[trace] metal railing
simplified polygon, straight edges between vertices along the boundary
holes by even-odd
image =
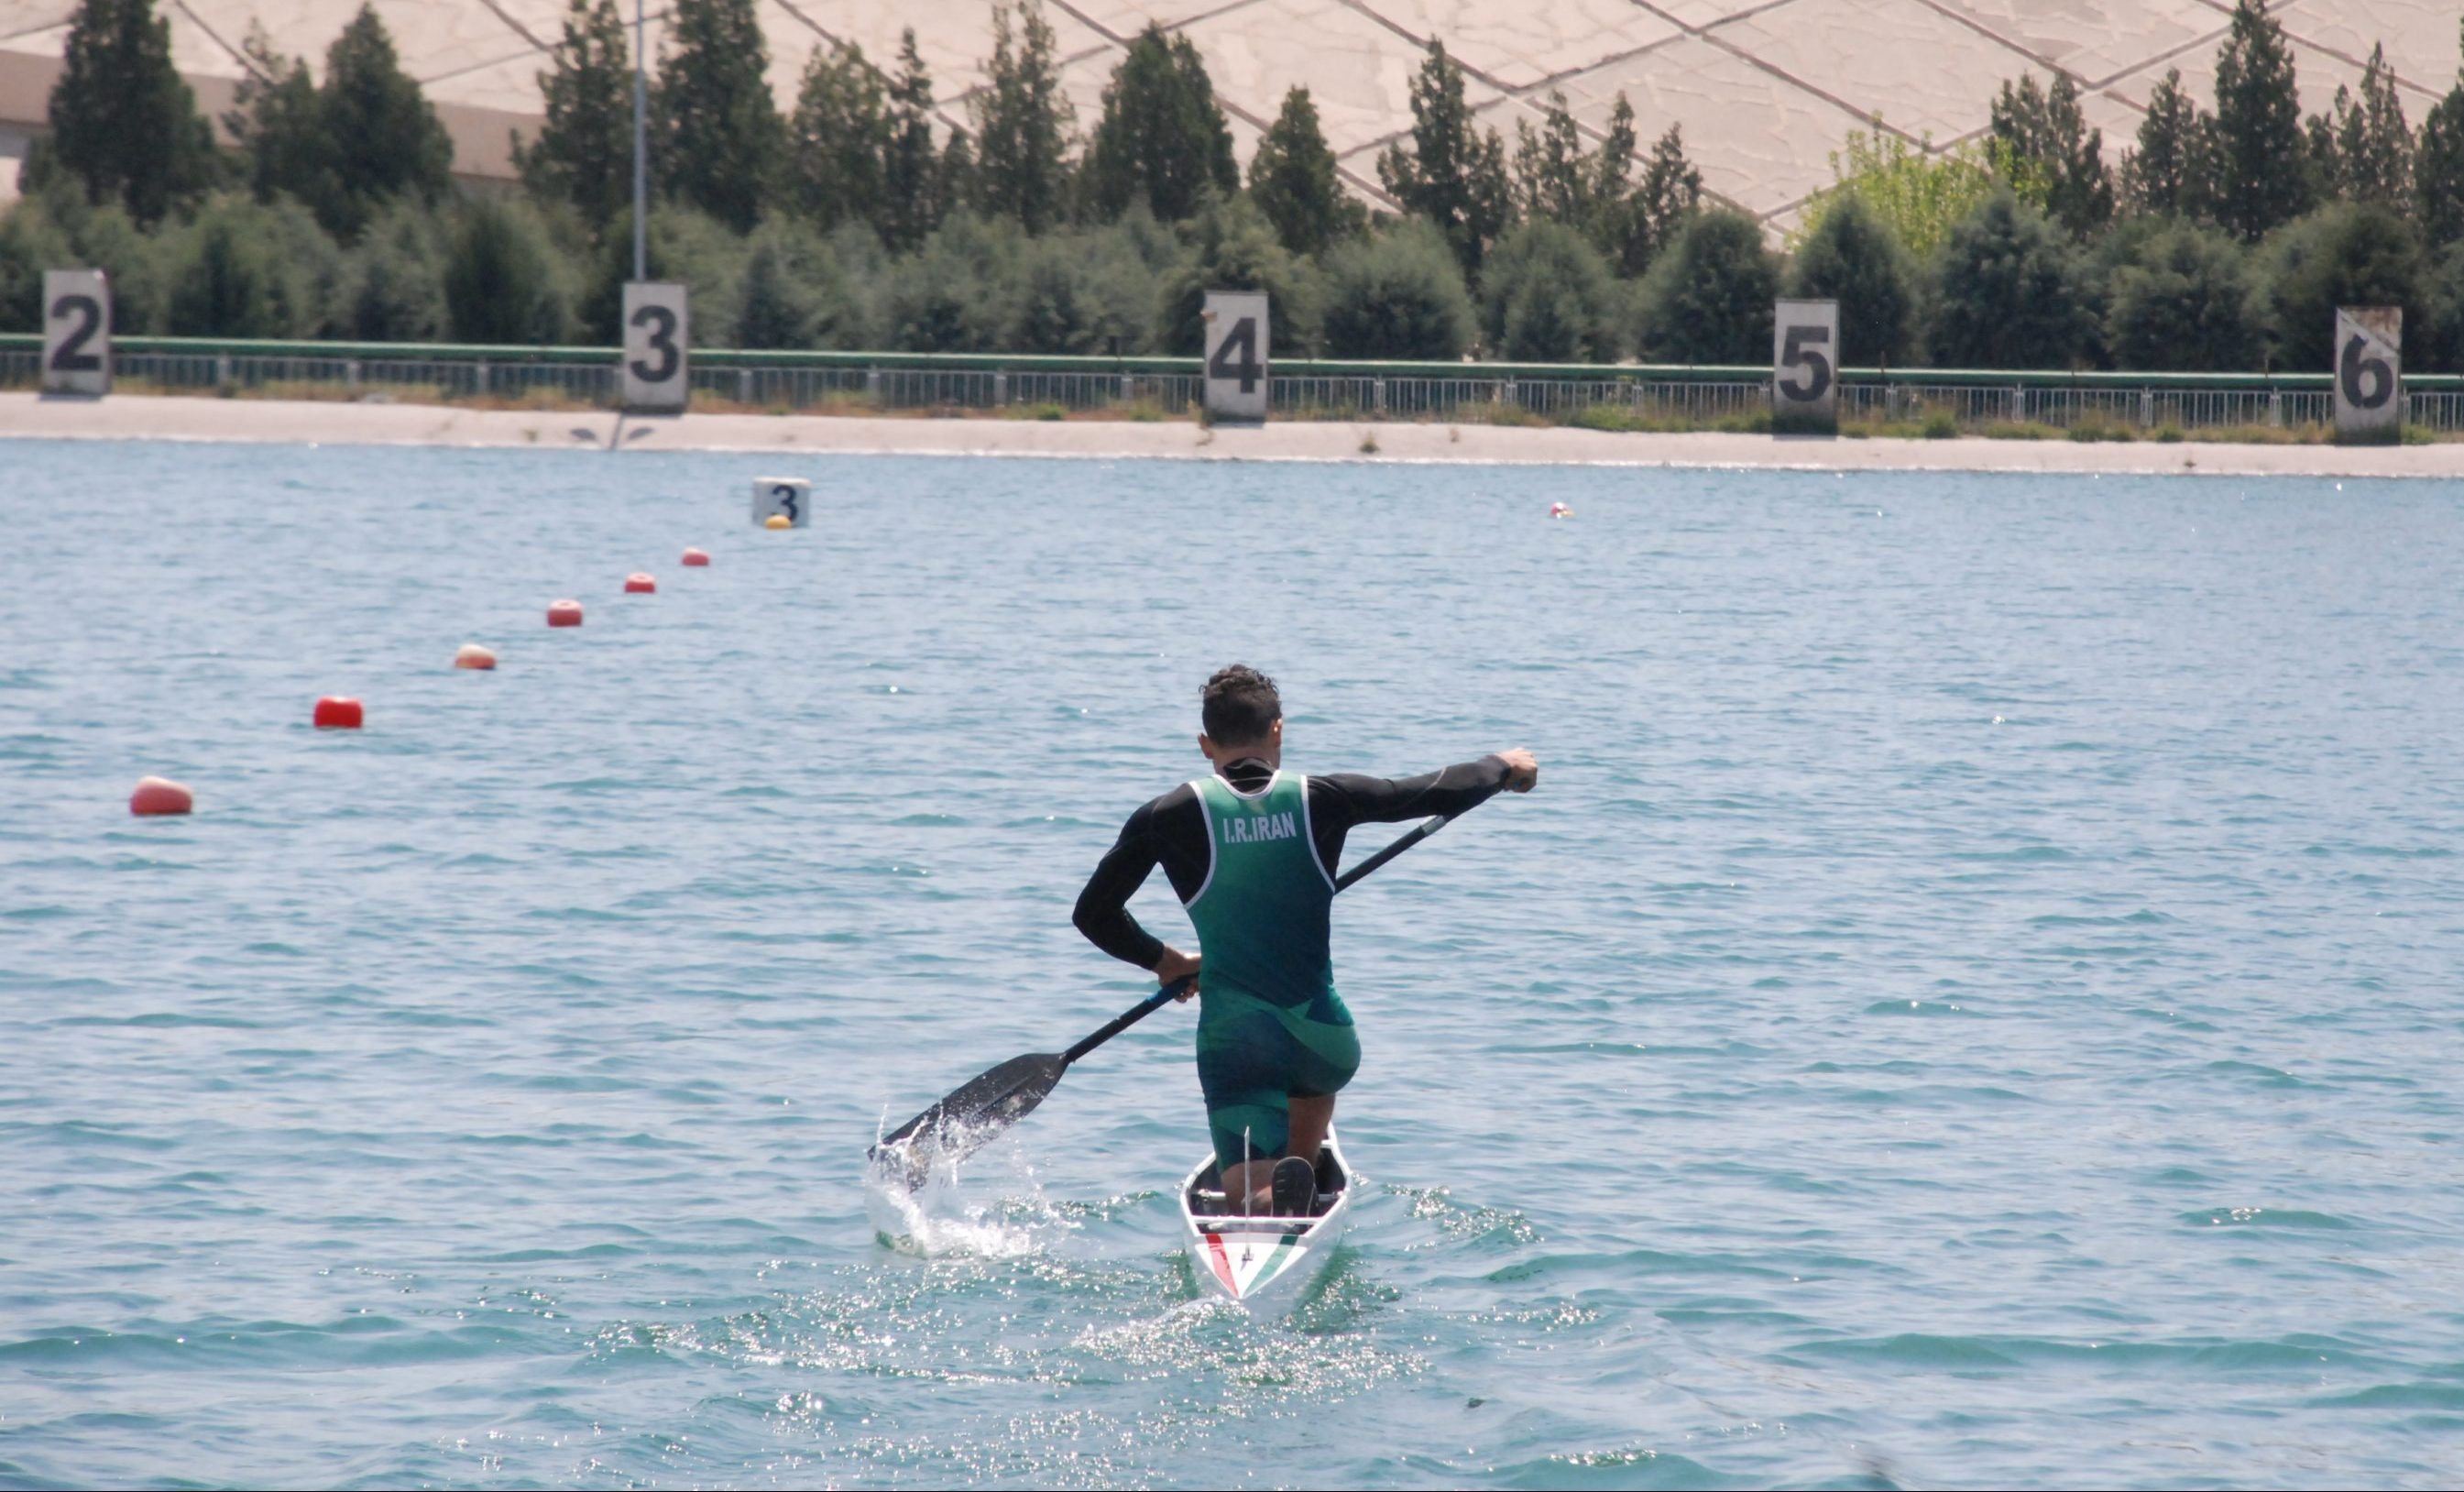
[[[876,353],[773,353],[712,350],[693,353],[690,382],[700,404],[784,412],[1124,412],[1146,417],[1189,415],[1201,404],[1202,382],[1196,358],[1087,358]],[[1569,422],[1668,428],[1750,424],[1770,415],[1771,378],[1758,367],[1287,362],[1267,381],[1274,418]],[[2322,427],[2333,418],[2326,374],[2156,374],[1844,369],[1838,385],[1841,419],[1865,424],[1923,423],[1946,414],[1959,429],[2026,427],[2207,430]],[[618,397],[616,356],[610,349],[305,343],[121,338],[115,372],[124,387],[289,395],[309,398],[412,398],[612,406]],[[2429,432],[2464,432],[2464,376],[2408,377],[2408,422]],[[0,335],[0,387],[32,388],[38,382],[39,339]]]

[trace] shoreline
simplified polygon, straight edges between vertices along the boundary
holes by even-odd
[[[1768,434],[1602,432],[1573,428],[1314,421],[1208,428],[1191,421],[1061,421],[712,413],[638,417],[608,412],[471,408],[451,406],[132,396],[89,400],[0,392],[0,439],[165,440],[227,443],[855,455],[967,455],[1106,460],[1143,459],[1728,469],[2080,474],[2464,478],[2464,443],[2372,447],[2047,440],[1776,437]]]

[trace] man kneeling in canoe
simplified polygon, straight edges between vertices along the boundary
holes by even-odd
[[[1346,835],[1353,825],[1461,813],[1507,788],[1525,793],[1536,783],[1537,760],[1520,748],[1415,778],[1307,777],[1282,770],[1283,718],[1275,684],[1254,669],[1235,664],[1219,671],[1203,686],[1200,748],[1214,770],[1137,808],[1077,900],[1074,924],[1098,949],[1154,973],[1165,986],[1196,975],[1201,1005],[1197,1033],[1198,1066],[1218,1164],[1233,1210],[1305,1216],[1314,1200],[1314,1162],[1332,1121],[1336,1094],[1358,1067],[1360,1049],[1352,1018],[1333,986],[1330,949],[1330,910]],[[1202,954],[1178,952],[1146,932],[1127,911],[1127,903],[1159,862],[1198,932]]]

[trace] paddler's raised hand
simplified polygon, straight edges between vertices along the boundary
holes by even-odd
[[[1202,954],[1182,953],[1167,945],[1162,955],[1153,968],[1160,985],[1167,988],[1185,978],[1193,982],[1176,998],[1184,1002],[1196,993],[1195,979],[1200,970]]]
[[[1535,756],[1527,748],[1515,748],[1498,754],[1507,768],[1507,788],[1517,793],[1529,793],[1536,784],[1539,768]]]

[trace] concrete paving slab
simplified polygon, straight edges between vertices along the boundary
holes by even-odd
[[[1251,6],[1197,21],[1183,29],[1204,57],[1219,96],[1260,119],[1272,120],[1287,88],[1295,84],[1309,86],[1331,148],[1340,157],[1409,126],[1409,82],[1423,60],[1421,52],[1372,18],[1335,0],[1259,0]],[[1499,90],[1467,78],[1465,99],[1474,108],[1498,97]]]
[[[1645,148],[1673,122],[1681,124],[1687,154],[1704,172],[1706,188],[1756,214],[1777,211],[1834,180],[1829,158],[1848,130],[1864,127],[1863,119],[1722,48],[1697,37],[1683,37],[1635,57],[1615,62],[1561,81],[1576,119],[1595,129],[1603,127],[1620,90],[1629,97],[1636,112],[1638,136]]]
[[[0,42],[28,33],[69,25],[76,11],[77,0],[0,0]]]
[[[2221,31],[2222,23],[2214,11],[2200,0],[1935,0],[1938,4],[2093,86],[2135,69],[2155,57]]]
[[[2174,59],[2151,63],[2111,81],[2104,91],[2143,111],[2151,93],[2169,68],[2180,68],[2182,90],[2203,108],[2212,108],[2215,48],[2202,47]],[[2287,33],[2294,59],[2297,85],[2303,116],[2330,109],[2336,89],[2343,85],[2358,91],[2362,69]]]
[[[1680,35],[1679,26],[1626,0],[1530,0],[1507,9],[1488,0],[1365,0],[1366,8],[1424,48],[1431,37],[1443,37],[1449,52],[1463,64],[1509,89],[1523,89]]]
[[[529,40],[484,5],[461,0],[370,0],[391,37],[406,72],[418,78],[446,76],[496,62],[529,46]],[[234,49],[243,44],[253,19],[261,21],[276,51],[307,60],[313,73],[322,78],[325,54],[358,11],[324,0],[185,0],[199,20]]]
[[[1786,0],[1645,0],[1653,9],[1689,31],[1710,28],[1735,18],[1786,2]]]
[[[1794,0],[1720,27],[1715,36],[1810,89],[1861,109],[1877,110],[1892,125],[1914,136],[1929,133],[1938,144],[1987,123],[1991,96],[2003,78],[2015,77],[2033,64],[2025,55],[1925,6],[1903,0]]]
[[[1126,42],[1153,22],[1174,31],[1194,20],[1238,8],[1251,0],[1071,0],[1072,8],[1098,28]]]
[[[2288,33],[2310,44],[2365,61],[2373,46],[2384,42],[2387,59],[2400,79],[2426,99],[2442,98],[2457,82],[2464,51],[2459,48],[2459,23],[2464,23],[2464,9],[2452,0],[2314,0],[2285,9],[2280,18]],[[2407,114],[2417,126],[2424,104],[2410,96],[2406,97]]]

